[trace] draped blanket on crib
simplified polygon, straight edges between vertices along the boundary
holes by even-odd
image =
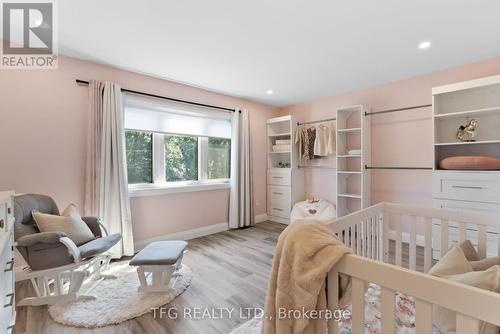
[[[314,310],[323,311],[327,309],[325,285],[325,281],[328,273],[337,262],[346,254],[352,251],[335,237],[334,233],[326,226],[316,221],[297,220],[283,231],[279,238],[273,261],[273,265],[267,294],[264,327],[264,334],[290,334],[294,333],[309,334],[324,333],[326,329],[326,318],[314,319],[304,316],[279,316],[283,310],[288,311],[298,310],[303,313]],[[341,284],[341,290],[347,291],[347,284]],[[347,293],[341,300],[341,304],[347,299]]]

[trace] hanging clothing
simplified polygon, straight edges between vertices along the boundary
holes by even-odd
[[[314,144],[314,155],[322,157],[330,155],[335,153],[335,135],[331,128],[327,126],[323,125],[319,125],[316,129],[316,138]]]
[[[309,160],[314,159],[314,144],[316,137],[316,129],[315,127],[311,127],[306,130],[305,138],[304,153],[303,157],[305,160]]]
[[[295,142],[299,147],[299,156],[301,160],[306,160],[314,159],[314,144],[316,137],[316,131],[315,127],[311,127],[307,129],[301,128],[297,129],[295,137]]]
[[[304,150],[304,142],[305,132],[303,128],[302,127],[298,127],[295,134],[295,144],[298,145],[298,152],[299,160],[302,161],[302,158],[304,153],[303,148]]]

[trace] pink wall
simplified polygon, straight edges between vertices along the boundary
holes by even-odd
[[[493,75],[500,74],[500,57],[489,60],[437,72],[370,88],[293,105],[280,109],[281,114],[293,114],[300,121],[309,121],[332,117],[338,107],[350,105],[361,104],[375,111],[431,103],[431,87]],[[372,117],[372,166],[432,166],[432,108],[424,108],[411,111],[383,114]],[[386,201],[422,205],[431,205],[432,177],[431,171],[372,171],[372,203]],[[305,184],[307,195],[325,198],[335,202],[335,170],[309,169],[305,173]]]
[[[266,212],[266,189],[265,120],[278,114],[276,108],[172,82],[71,58],[60,57],[58,70],[28,70],[20,71],[4,70],[0,71],[0,153],[1,160],[0,179],[0,189],[49,194],[54,197],[61,207],[73,202],[82,208],[84,195],[85,139],[86,133],[88,89],[76,84],[75,79],[93,79],[113,81],[131,89],[223,106],[249,109],[252,125],[254,159],[253,163],[256,205],[256,215]],[[135,239],[140,240],[219,223],[227,222],[228,202],[228,189],[203,192],[132,198],[131,203]]]

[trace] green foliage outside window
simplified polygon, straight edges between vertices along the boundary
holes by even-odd
[[[198,137],[186,136],[165,135],[165,174],[167,182],[184,181],[198,180]]]
[[[140,183],[152,183],[153,181],[152,172],[153,168],[152,164],[153,150],[152,132],[126,130],[125,133],[128,182],[129,184]]]
[[[230,163],[231,143],[230,139],[216,138],[208,138],[208,161],[207,163],[208,179],[225,179],[230,177]]]

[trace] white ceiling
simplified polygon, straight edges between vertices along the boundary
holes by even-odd
[[[416,0],[412,1],[390,0],[308,0],[197,0],[105,0],[59,0],[59,47],[62,54],[98,62],[278,106],[288,105],[322,96],[326,96],[426,73],[500,55],[500,0]],[[416,46],[423,40],[432,40],[432,48],[422,51]],[[271,88],[275,93],[270,96],[265,93]]]

